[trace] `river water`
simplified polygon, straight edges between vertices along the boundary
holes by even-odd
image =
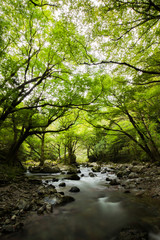
[[[80,167],[81,172],[79,175],[83,174],[84,176],[78,181],[62,179],[63,176],[58,174],[53,176],[59,179],[58,183],[52,181],[53,175],[45,175],[41,176],[37,174],[36,176],[43,179],[44,184],[52,184],[56,187],[57,191],[63,191],[67,195],[74,196],[75,201],[60,207],[54,207],[52,215],[40,215],[35,214],[29,217],[23,231],[10,236],[6,239],[17,240],[114,240],[119,232],[129,226],[135,226],[148,232],[148,240],[160,240],[159,225],[160,227],[160,211],[159,206],[155,203],[149,203],[147,199],[138,199],[130,194],[126,194],[117,187],[111,189],[107,187],[106,177],[116,178],[115,173],[108,172],[104,174],[100,173],[96,173],[97,177],[89,177],[90,168]],[[68,192],[72,186],[77,186],[80,190],[80,192],[74,193]],[[55,199],[49,198],[44,199],[48,202],[54,203]],[[59,187],[60,182],[66,182],[66,187]],[[34,175],[30,174],[28,175],[32,176]]]

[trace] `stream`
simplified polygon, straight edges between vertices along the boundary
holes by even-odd
[[[98,172],[95,177],[90,177],[88,172],[91,172],[91,168],[83,167],[81,165],[79,175],[81,178],[79,181],[63,179],[65,175],[55,174],[35,174],[27,173],[29,177],[34,177],[38,179],[42,179],[44,184],[53,185],[55,186],[58,192],[64,192],[65,195],[73,196],[76,200],[63,206],[53,208],[53,213],[48,215],[40,215],[34,214],[27,218],[27,223],[24,227],[23,231],[14,234],[7,237],[8,240],[85,240],[117,240],[116,236],[121,230],[126,228],[129,226],[133,226],[148,233],[148,240],[160,240],[160,234],[159,230],[160,224],[160,208],[157,203],[150,202],[146,199],[136,197],[131,194],[124,193],[117,187],[109,188],[106,179],[107,176],[114,179],[116,175],[109,171],[104,174]],[[79,188],[81,192],[72,192],[68,191],[74,186]],[[55,203],[55,199],[46,197],[45,202]],[[67,185],[63,187],[58,187],[61,182]],[[52,181],[53,177],[58,179],[58,181]]]

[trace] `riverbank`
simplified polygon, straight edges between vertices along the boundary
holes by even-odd
[[[57,206],[63,205],[74,200],[73,196],[65,196],[64,193],[58,190],[54,187],[54,184],[50,185],[44,185],[40,179],[36,179],[29,178],[24,175],[17,177],[14,181],[10,182],[5,181],[0,187],[0,200],[1,204],[0,211],[0,233],[2,237],[7,234],[19,231],[22,229],[26,221],[26,218],[33,213],[39,215],[43,214],[46,215],[50,215],[57,204]],[[120,191],[125,194],[131,194],[138,198],[146,197],[152,201],[153,200],[160,201],[160,168],[152,164],[140,164],[135,163],[131,164],[119,164],[117,165],[113,164],[97,166],[96,164],[89,164],[89,178],[96,178],[96,175],[101,172],[101,173],[106,179],[105,186],[108,191]],[[138,235],[142,235],[143,239],[147,239],[141,231],[136,233],[135,229],[130,229],[121,231],[122,236],[116,239],[131,239],[129,234],[134,235],[132,232],[136,234],[133,239],[138,239]],[[68,179],[72,180],[73,176],[80,176],[79,179],[84,177],[78,169],[78,175],[74,175],[77,173],[74,171],[69,171]],[[56,200],[54,204],[46,202],[45,197],[49,197]],[[116,176],[109,178],[108,176],[108,172]],[[56,177],[51,179],[57,182]],[[61,170],[64,172],[64,169]]]
[[[160,200],[160,167],[156,165],[148,163],[141,164],[134,162],[136,163],[130,164],[125,164],[111,165],[111,171],[113,171],[117,176],[118,177],[114,180],[109,181],[109,186],[115,186],[119,189],[120,189],[126,193],[130,193],[134,194],[138,197],[146,196],[152,198],[150,199],[155,199]],[[109,180],[111,179],[106,179]]]

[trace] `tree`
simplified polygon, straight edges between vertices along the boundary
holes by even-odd
[[[126,136],[131,140],[142,150],[143,150],[150,160],[154,161],[158,161],[160,157],[159,145],[158,136],[156,131],[159,124],[159,120],[151,117],[155,108],[158,104],[153,99],[159,98],[157,92],[159,88],[157,87],[155,92],[155,86],[153,86],[153,89],[147,87],[142,91],[142,87],[134,87],[130,85],[126,85],[125,81],[118,79],[118,83],[117,81],[113,83],[109,90],[109,93],[104,94],[103,99],[100,100],[103,101],[101,110],[96,115],[98,116],[95,118],[95,116],[90,117],[95,119],[92,123],[93,126],[106,130],[106,135],[111,132],[120,133]]]
[[[77,13],[73,15],[79,18],[71,20],[80,25],[82,20],[86,30],[80,32],[85,35],[87,40],[86,51],[88,54],[88,59],[84,64],[94,67],[98,65],[102,67],[106,71],[116,74],[127,75],[130,77],[128,81],[137,84],[148,84],[159,83],[160,68],[159,67],[159,32],[160,8],[159,1],[153,0],[146,0],[138,1],[134,0],[128,1],[123,0],[87,1],[75,1],[71,9]],[[80,13],[78,14],[75,10],[80,8]]]
[[[38,136],[42,139],[41,158],[44,162],[44,138],[48,139],[48,133],[58,133],[68,130],[77,120],[79,114],[72,118],[73,111],[81,111],[90,117],[88,121],[94,126],[105,129],[95,134],[98,142],[94,143],[88,139],[86,143],[88,151],[88,157],[91,150],[102,156],[109,142],[107,136],[103,136],[104,132],[117,134],[117,145],[111,141],[119,152],[125,149],[126,136],[155,162],[159,157],[159,142],[157,138],[159,134],[159,104],[154,102],[159,100],[159,92],[158,88],[160,71],[159,46],[159,32],[160,6],[157,0],[128,1],[122,0],[70,1],[56,1],[22,0],[13,1],[7,0],[0,6],[2,18],[0,22],[0,85],[2,90],[0,94],[0,133],[5,135],[5,139],[0,138],[2,158],[13,164],[17,161],[19,151],[27,140],[30,145],[32,137]],[[74,155],[77,135],[72,129],[64,134],[66,153],[70,154],[70,159]],[[58,143],[56,152],[61,157],[62,150],[62,146]],[[85,122],[79,119],[78,122]],[[40,154],[39,150],[35,149]]]
[[[50,130],[47,128],[58,119],[64,116],[71,107],[88,106],[90,102],[94,101],[90,93],[90,98],[85,98],[86,93],[84,93],[86,87],[89,95],[89,81],[93,81],[86,76],[79,78],[80,75],[76,73],[73,64],[76,64],[77,59],[85,59],[86,53],[83,46],[79,43],[84,41],[84,37],[79,35],[73,23],[54,19],[54,8],[49,9],[46,4],[41,2],[43,6],[39,6],[39,2],[33,1],[23,1],[24,5],[19,0],[15,2],[8,0],[1,7],[2,16],[4,17],[5,23],[8,27],[8,36],[6,31],[3,35],[8,40],[8,44],[4,51],[5,54],[0,69],[1,87],[3,90],[0,95],[0,124],[1,132],[8,123],[10,126],[10,118],[14,119],[13,127],[14,137],[8,152],[7,158],[9,162],[13,162],[22,143],[30,136],[34,134],[44,134],[44,132],[55,132],[64,130],[64,129]],[[48,130],[43,131],[44,128]],[[68,125],[65,129],[68,129]]]

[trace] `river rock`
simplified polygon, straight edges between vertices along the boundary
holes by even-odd
[[[53,183],[54,182],[58,182],[60,180],[58,179],[54,177],[55,178],[52,178]]]
[[[110,184],[110,185],[114,186],[115,185],[119,185],[119,181],[116,179],[111,179]]]
[[[60,168],[57,166],[54,167],[46,166],[40,169],[41,174],[42,173],[59,173],[60,172]]]
[[[56,205],[64,205],[73,201],[75,201],[75,199],[71,196],[61,196],[63,195],[59,196],[58,197],[56,200],[55,206]]]
[[[101,172],[101,174],[105,174],[107,171],[106,167],[105,170],[104,168]]]
[[[80,178],[77,174],[73,174],[70,176],[68,176],[64,179],[73,180],[80,180]]]
[[[148,233],[140,229],[123,229],[114,240],[147,240],[148,238]]]
[[[108,177],[106,177],[106,181],[111,181],[112,179]]]
[[[24,199],[20,199],[17,205],[17,207],[20,211],[21,209],[24,210],[29,210],[30,206],[30,204]]]
[[[46,209],[46,204],[42,204],[44,205],[42,206],[37,210],[37,214],[39,214],[39,215],[44,213],[44,212]]]
[[[144,171],[145,167],[140,165],[138,165],[131,167],[130,170],[135,173],[142,173]]]
[[[44,202],[42,199],[38,199],[37,201],[36,199],[36,204],[39,206],[43,206]]]
[[[56,191],[55,186],[51,185],[49,185],[48,187],[47,185],[47,189],[46,193],[48,194],[52,194],[57,193],[57,189]]]
[[[128,190],[129,189],[133,189],[136,188],[136,184],[135,183],[131,183],[127,185]]]
[[[95,172],[100,172],[101,171],[101,167],[99,166],[94,166],[93,168],[92,166],[92,171]]]
[[[47,203],[46,206],[46,212],[48,213],[52,213],[53,211],[53,204],[51,204]]]
[[[59,187],[65,187],[67,185],[65,184],[67,183],[63,182],[59,184]]]
[[[97,175],[92,172],[89,172],[89,176],[92,177],[96,177]]]
[[[68,190],[71,192],[79,192],[80,190],[78,187],[74,186],[70,188],[72,189]]]
[[[12,221],[16,221],[17,216],[15,215],[14,214],[11,218]]]
[[[129,176],[127,177],[132,179],[133,178],[137,178],[138,176],[138,174],[133,172],[132,172],[128,175]]]
[[[36,166],[34,167],[29,167],[29,171],[32,173],[39,173],[41,169],[40,166]]]
[[[67,172],[67,174],[77,174],[78,172],[76,168],[69,168]]]
[[[38,195],[44,196],[46,193],[46,188],[44,186],[40,186],[37,191],[38,193]]]
[[[119,171],[118,173],[117,171],[117,177],[122,178],[124,176],[124,172],[123,171]]]
[[[142,197],[145,193],[145,191],[143,190],[141,191],[139,191],[135,193],[135,196],[138,197]]]

